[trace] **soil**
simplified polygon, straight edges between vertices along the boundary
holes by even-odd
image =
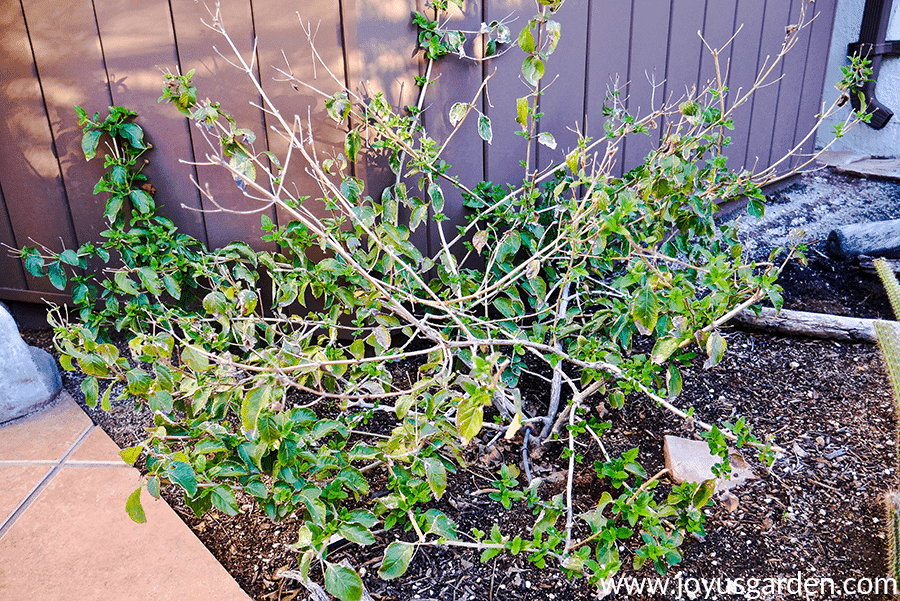
[[[673,581],[690,579],[830,577],[839,585],[846,578],[877,578],[886,575],[885,492],[898,488],[895,407],[876,345],[783,337],[758,332],[731,330],[724,333],[729,347],[722,364],[704,371],[699,358],[683,372],[684,388],[677,404],[695,408],[697,417],[712,423],[742,414],[758,434],[771,434],[786,451],[768,470],[749,454],[744,455],[757,477],[731,491],[737,500],[717,496],[707,512],[705,539],[689,538],[682,547],[684,561],[668,571]],[[555,566],[537,570],[524,556],[501,555],[482,565],[476,551],[432,547],[420,549],[403,578],[384,582],[375,574],[385,545],[398,535],[391,531],[369,548],[350,546],[332,549],[331,561],[346,559],[362,570],[365,585],[374,600],[509,600],[597,599],[597,591],[580,580],[570,580]],[[274,524],[247,499],[241,514],[232,518],[212,511],[200,520],[184,507],[176,490],[169,488],[163,495],[254,601],[306,600],[309,593],[297,582],[279,572],[296,568],[296,553],[290,549],[300,524],[293,518]],[[891,318],[891,310],[878,279],[847,264],[831,261],[813,244],[808,266],[790,265],[781,277],[786,308],[862,317]],[[480,491],[492,487],[500,464],[520,461],[521,440],[497,442],[492,449],[484,449],[494,432],[488,432],[470,446],[469,465],[452,476],[443,499],[437,505],[466,532],[474,526],[487,531],[496,520],[504,533],[525,534],[536,519],[522,502],[508,512]],[[664,467],[663,435],[697,437],[697,432],[650,401],[636,397],[604,416],[613,426],[602,439],[610,455],[639,447],[639,460],[651,475]],[[85,410],[122,448],[137,443],[150,415],[119,404],[110,412]],[[594,483],[592,462],[603,457],[596,443],[587,438],[578,452],[585,456],[575,473],[576,514],[591,509],[601,491]],[[551,442],[533,468],[545,480],[540,494],[549,496],[564,491],[562,446]],[[535,376],[523,379],[523,397],[534,406],[546,405],[549,385]],[[45,330],[22,331],[28,343],[51,349],[50,333]],[[635,574],[628,550],[623,550],[623,576],[656,576],[649,565]],[[64,386],[83,404],[77,375],[63,372]],[[634,599],[677,598],[646,593],[627,596]],[[761,598],[783,599],[800,597],[773,594]],[[664,482],[657,490],[663,496],[671,486]],[[706,598],[730,598],[715,593]]]

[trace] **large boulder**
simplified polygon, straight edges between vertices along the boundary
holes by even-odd
[[[5,306],[0,303],[0,424],[39,410],[55,399],[62,387],[60,375],[55,361],[51,355],[43,350],[27,345],[21,337],[15,322]]]

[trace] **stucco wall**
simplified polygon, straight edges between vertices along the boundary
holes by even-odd
[[[875,130],[865,125],[860,124],[835,141],[831,149],[888,157],[900,156],[900,58],[888,58],[883,60],[876,86],[876,95],[880,102],[892,110],[895,114],[883,129]],[[847,45],[858,40],[865,0],[838,0],[835,18],[835,25],[828,62],[823,99],[827,108],[839,95],[834,86],[842,79],[840,68],[849,64],[846,54]],[[832,138],[834,125],[849,116],[850,108],[849,103],[819,131],[817,146],[822,147]],[[895,2],[891,14],[886,40],[900,40],[900,2]]]

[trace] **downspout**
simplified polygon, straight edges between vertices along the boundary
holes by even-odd
[[[893,0],[866,0],[862,21],[859,41],[848,45],[847,56],[857,55],[871,59],[872,78],[855,91],[863,93],[867,114],[872,115],[868,125],[876,130],[884,127],[894,114],[892,110],[881,103],[875,96],[875,90],[882,60],[885,57],[900,57],[900,41],[885,41]],[[851,93],[850,98],[853,108],[858,111],[861,106],[858,94]]]

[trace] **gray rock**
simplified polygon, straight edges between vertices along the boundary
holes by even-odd
[[[665,464],[673,481],[677,484],[687,481],[700,482],[714,478],[711,467],[719,462],[719,457],[712,455],[706,442],[693,440],[667,435],[664,442]],[[740,485],[746,480],[755,477],[748,465],[739,455],[732,453],[729,457],[733,470],[729,479],[717,478],[716,491],[728,490]]]
[[[0,304],[0,424],[39,410],[54,400],[62,387],[60,375],[54,359],[48,352],[27,345],[21,337],[13,318],[4,306]]]

